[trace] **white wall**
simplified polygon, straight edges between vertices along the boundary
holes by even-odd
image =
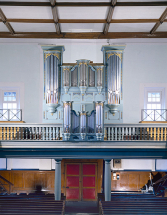
[[[143,170],[155,171],[155,160],[153,159],[121,159],[121,168],[117,169],[119,168],[114,168],[113,165],[113,161],[112,159],[111,165],[111,169],[114,170],[141,170],[145,171]]]
[[[141,43],[137,44],[133,43],[127,43],[124,54],[123,69],[123,98],[124,106],[123,117],[124,123],[138,123],[141,119],[141,110],[143,106],[144,95],[143,91],[144,87],[150,86],[159,86],[167,88],[167,68],[167,44],[157,43]],[[0,43],[0,82],[17,83],[22,83],[24,90],[23,113],[23,120],[26,122],[32,122],[37,123],[42,121],[42,116],[41,109],[42,105],[41,96],[43,92],[42,81],[43,66],[42,51],[38,43],[20,43],[17,44],[13,43],[8,44],[6,43]],[[103,54],[101,50],[102,45],[106,45],[106,42],[102,43],[101,42],[88,40],[85,42],[72,40],[63,42],[58,40],[55,40],[56,45],[65,45],[65,51],[63,55],[63,63],[74,63],[79,59],[87,59],[91,60],[95,63],[103,63]]]
[[[151,86],[152,87],[165,87],[165,92],[167,89],[167,44],[128,44],[125,49],[124,57],[123,74],[123,88],[124,110],[124,114],[123,118],[125,123],[138,123],[141,119],[141,109],[145,107],[143,101],[144,99],[144,92],[143,88]],[[142,91],[142,94],[139,92]]]
[[[40,108],[40,101],[39,97],[41,89],[40,88],[40,51],[38,45],[24,44],[0,44],[0,81],[2,84],[7,82],[9,88],[12,84],[12,87],[22,86],[20,94],[24,89],[24,99],[21,100],[21,107],[23,110],[23,120],[26,122],[40,122],[39,110]]]

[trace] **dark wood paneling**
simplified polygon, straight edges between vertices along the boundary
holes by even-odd
[[[54,193],[54,187],[55,171],[39,171],[13,170],[9,171],[5,170],[7,171],[0,171],[0,175],[1,175],[14,184],[14,185],[12,188],[12,192],[20,193],[23,192],[28,193],[33,192],[36,190],[36,186],[39,185],[45,190],[50,193]],[[8,187],[7,188],[8,190]]]
[[[141,188],[146,184],[150,178],[150,172],[134,172],[126,171],[124,172],[119,172],[120,174],[120,179],[118,180],[113,180],[113,176],[112,178],[113,173],[111,173],[111,179],[112,177],[111,184],[111,190],[114,191],[137,191]]]

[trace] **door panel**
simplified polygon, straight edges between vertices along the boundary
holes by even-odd
[[[81,200],[94,201],[97,199],[97,163],[66,163],[65,166],[65,184],[66,200],[81,201]]]
[[[95,176],[83,176],[83,187],[95,187]]]
[[[79,187],[79,176],[67,176],[67,177],[66,181],[67,179],[66,186],[69,187]]]
[[[69,200],[79,201],[81,198],[80,189],[81,191],[81,185],[80,181],[81,173],[80,174],[81,170],[81,164],[70,164],[72,163],[68,164],[68,162],[65,166],[66,172],[65,182],[66,188],[65,186],[66,194],[66,199]]]
[[[95,175],[96,168],[95,164],[83,164],[83,175]]]
[[[93,201],[96,200],[97,196],[97,164],[93,163],[89,164],[90,163],[83,163],[82,166],[83,173],[82,176],[82,189],[83,187],[82,194],[82,200],[89,200]]]
[[[80,165],[78,164],[66,164],[67,166],[67,175],[79,175]]]
[[[84,189],[83,187],[83,200],[95,200],[96,198],[96,191],[94,187],[94,189],[92,188]]]
[[[80,189],[74,188],[69,188],[71,189],[66,189],[66,199],[69,200],[80,200]]]

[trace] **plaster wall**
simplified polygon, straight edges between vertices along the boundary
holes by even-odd
[[[167,83],[165,83],[167,77],[166,73],[167,63],[167,44],[156,43],[154,44],[144,44],[146,43],[135,44],[127,43],[124,53],[123,66],[123,123],[138,123],[141,119],[141,109],[144,108],[144,87],[165,87],[165,97],[166,95]],[[20,103],[23,109],[23,120],[26,122],[38,123],[42,122],[42,113],[41,109],[42,105],[41,99],[43,94],[42,80],[43,66],[43,61],[42,50],[38,43],[26,44],[27,43],[16,44],[14,43],[10,44],[4,43],[6,44],[1,43],[0,46],[0,81],[2,84],[6,82],[8,85],[18,83],[23,86],[24,94],[22,101]],[[77,59],[87,59],[91,60],[95,63],[103,63],[103,54],[101,50],[102,45],[107,45],[101,43],[91,42],[93,43],[71,42],[62,43],[57,42],[56,45],[65,45],[65,51],[63,55],[63,63],[75,63]],[[167,98],[165,102],[167,104]]]

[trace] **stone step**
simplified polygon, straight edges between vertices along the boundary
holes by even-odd
[[[65,215],[99,215],[99,213],[65,213]]]

